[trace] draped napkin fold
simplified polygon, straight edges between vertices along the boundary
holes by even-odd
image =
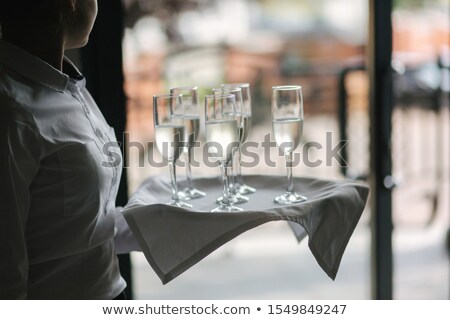
[[[222,245],[248,230],[271,221],[288,221],[298,240],[301,241],[306,232],[308,236],[308,245],[317,262],[330,278],[335,279],[344,251],[365,207],[369,190],[366,186],[354,182],[325,180],[310,178],[294,178],[295,190],[309,198],[304,202],[292,205],[278,205],[273,202],[274,197],[283,193],[286,178],[277,176],[255,176],[245,176],[246,183],[257,189],[256,193],[249,195],[250,202],[240,205],[245,211],[228,213],[210,213],[216,205],[215,200],[220,194],[222,189],[219,178],[204,178],[195,180],[195,187],[208,193],[206,197],[189,201],[194,205],[192,209],[177,208],[163,204],[169,201],[171,193],[170,182],[167,177],[157,176],[148,178],[131,197],[123,212],[125,219],[140,245],[146,258],[163,283],[167,283],[194,265]]]

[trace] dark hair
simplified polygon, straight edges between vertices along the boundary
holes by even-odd
[[[0,24],[6,22],[13,21],[18,19],[35,17],[36,16],[44,13],[48,9],[48,5],[53,1],[51,0],[0,0]]]
[[[56,29],[61,21],[59,9],[55,5],[61,0],[0,0],[0,38],[7,37],[7,34],[21,30],[26,32],[35,26],[44,26],[50,30]]]

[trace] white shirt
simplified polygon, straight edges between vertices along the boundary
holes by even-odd
[[[38,58],[7,42],[0,40],[0,272],[0,299],[110,299],[118,295],[126,285],[119,273],[114,240],[121,242],[121,236],[130,237],[130,232],[120,212],[114,205],[121,173],[120,149],[104,145],[116,141],[113,129],[108,125],[86,88],[84,78],[70,62],[64,59],[64,74]]]

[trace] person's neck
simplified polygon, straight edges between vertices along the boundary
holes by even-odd
[[[46,37],[41,37],[21,36],[17,34],[14,35],[10,34],[5,34],[3,39],[17,46],[34,55],[52,66],[58,70],[62,72],[62,67],[64,52],[64,45],[62,39]]]

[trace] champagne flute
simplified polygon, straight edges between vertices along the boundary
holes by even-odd
[[[276,86],[272,88],[272,123],[275,140],[281,151],[285,154],[287,171],[287,181],[288,179],[287,191],[282,195],[275,198],[274,202],[278,204],[290,204],[302,202],[308,199],[305,196],[298,194],[294,191],[294,187],[292,173],[292,153],[297,147],[301,139],[303,128],[303,102],[301,86]]]
[[[235,109],[236,107],[235,96],[231,94],[214,94],[205,96],[205,117],[206,123],[205,128],[208,147],[208,152],[220,163],[222,175],[223,191],[223,195],[218,207],[212,210],[212,212],[231,212],[242,211],[242,209],[234,206],[230,200],[229,183],[228,175],[233,152],[233,147],[237,145],[239,140],[238,131],[238,124],[237,115]]]
[[[235,184],[235,188],[239,193],[243,195],[250,194],[256,192],[256,189],[247,185],[243,179],[241,165],[241,156],[242,156],[240,148],[247,138],[251,129],[252,121],[252,115],[251,100],[250,87],[249,83],[226,83],[221,86],[226,89],[237,88],[241,88],[243,102],[242,111],[242,127],[240,137],[240,144],[238,149],[236,153],[237,157],[235,169],[236,175]]]
[[[193,147],[197,139],[200,129],[200,120],[198,106],[197,93],[198,87],[174,87],[170,89],[170,95],[182,95],[184,123],[184,151],[186,162],[186,186],[183,190],[179,192],[179,198],[182,200],[187,200],[200,198],[205,196],[206,193],[195,188],[192,181],[191,164],[192,147]]]
[[[236,108],[236,116],[238,123],[238,127],[239,143],[243,134],[243,119],[242,115],[243,105],[242,92],[241,88],[228,88],[221,87],[217,88],[212,89],[214,95],[231,94],[235,96]],[[239,192],[238,186],[236,182],[235,177],[233,173],[233,156],[237,153],[239,149],[239,144],[232,154],[232,159],[230,163],[229,182],[229,189],[230,193],[229,195],[230,201],[234,204],[239,204],[244,203],[249,201],[249,198],[242,195]],[[218,204],[223,200],[220,196],[217,200]]]
[[[175,163],[178,158],[183,147],[184,136],[184,128],[182,108],[182,95],[154,95],[153,98],[154,123],[155,133],[155,139],[158,149],[162,155],[169,163],[171,181],[172,197],[171,201],[168,204],[173,206],[191,208],[192,206],[181,201],[178,196],[176,178],[176,168]]]

